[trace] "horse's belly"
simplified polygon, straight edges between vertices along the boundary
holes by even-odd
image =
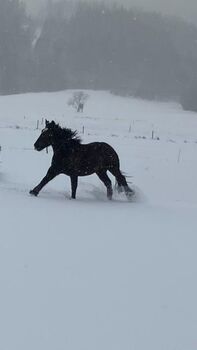
[[[90,175],[96,172],[98,170],[96,170],[97,168],[95,162],[89,162],[86,160],[79,160],[75,159],[74,161],[66,162],[63,166],[63,173],[69,176],[75,175],[78,176],[85,176]]]

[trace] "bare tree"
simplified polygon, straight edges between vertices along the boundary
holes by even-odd
[[[77,112],[83,112],[84,105],[86,102],[89,96],[87,95],[89,94],[87,94],[82,91],[78,91],[74,92],[72,97],[68,100],[68,105],[71,106],[77,110]]]

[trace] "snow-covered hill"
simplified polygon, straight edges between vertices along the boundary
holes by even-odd
[[[65,92],[17,95],[0,97],[0,143],[1,147],[0,182],[0,279],[1,285],[0,312],[0,349],[7,350],[66,350],[124,350],[197,350],[197,284],[196,280],[197,268],[196,245],[197,218],[196,214],[197,204],[197,117],[195,113],[183,112],[177,104],[154,103],[114,96],[106,92],[89,92],[89,98],[83,113],[77,113],[66,104],[73,91]],[[104,186],[95,175],[79,179],[76,201],[70,200],[70,179],[62,175],[46,186],[37,198],[29,196],[29,190],[35,186],[45,174],[50,164],[52,153],[33,151],[33,145],[43,127],[43,118],[53,119],[62,125],[78,130],[85,143],[98,140],[110,143],[117,151],[120,157],[122,170],[129,175],[137,194],[133,202],[129,202],[121,195],[115,194],[113,202],[107,201]]]

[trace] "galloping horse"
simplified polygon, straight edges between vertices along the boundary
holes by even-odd
[[[120,171],[119,157],[115,151],[109,144],[102,142],[94,142],[87,144],[82,144],[81,139],[77,136],[77,132],[70,129],[61,127],[53,121],[50,122],[46,120],[46,127],[42,130],[41,134],[35,143],[34,146],[37,151],[40,151],[49,146],[52,146],[54,152],[51,165],[46,175],[34,189],[30,191],[30,194],[37,196],[42,188],[50,181],[58,175],[63,174],[70,176],[71,181],[72,197],[74,200],[76,197],[76,191],[78,183],[78,177],[90,175],[96,173],[97,175],[107,188],[107,195],[108,199],[112,199],[113,191],[111,181],[107,174],[107,171],[111,172],[115,177],[118,185],[119,192],[123,189],[128,199],[130,199],[135,192],[128,186],[126,179]]]

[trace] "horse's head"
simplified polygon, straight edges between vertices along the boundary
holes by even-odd
[[[45,127],[42,131],[41,134],[37,140],[34,145],[34,148],[38,151],[40,151],[49,146],[53,144],[54,134],[57,127],[58,129],[58,125],[53,121],[50,122],[46,120],[45,123]]]
[[[71,129],[67,128],[62,128],[57,124],[53,121],[50,122],[46,120],[46,124],[44,129],[42,130],[41,134],[35,143],[34,146],[37,151],[40,151],[49,146],[62,145],[63,143],[68,145],[69,143],[76,144],[80,144],[81,142],[80,138],[77,135],[77,131],[72,131]]]

